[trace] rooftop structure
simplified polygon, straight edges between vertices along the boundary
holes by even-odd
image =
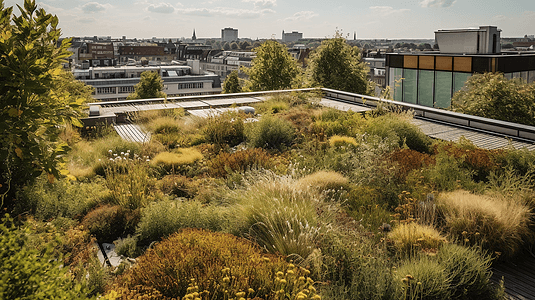
[[[499,37],[500,30],[492,26],[486,26],[479,29],[453,30],[440,30],[435,33],[441,52],[386,53],[386,73],[387,85],[391,87],[393,94],[394,100],[432,107],[445,108],[450,107],[452,95],[463,87],[466,81],[475,73],[494,72],[502,72],[507,79],[521,78],[527,82],[535,82],[535,53],[523,52],[501,52]]]

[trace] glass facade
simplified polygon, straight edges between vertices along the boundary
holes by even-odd
[[[472,74],[468,73],[460,73],[456,72],[453,74],[454,80],[453,79],[454,85],[453,89],[454,87],[453,93],[454,93],[462,89],[462,88],[466,82]]]
[[[434,107],[441,108],[448,108],[451,103],[452,91],[453,73],[445,71],[436,71],[435,74],[436,78],[435,83],[435,96]]]
[[[435,76],[434,71],[424,70],[419,70],[418,91],[418,104],[426,106],[433,107],[434,86]]]
[[[418,70],[410,69],[405,69],[403,73],[403,102],[414,103],[412,104],[417,104],[417,85],[418,87],[417,78]]]
[[[392,84],[393,88],[392,86],[393,99],[397,101],[402,101],[402,73],[403,69],[401,68],[390,68],[390,70],[389,79]]]

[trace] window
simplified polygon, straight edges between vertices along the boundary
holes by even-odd
[[[452,84],[453,76],[452,72],[442,71],[435,71],[435,101],[434,106],[438,108],[447,108],[451,105],[452,89]]]
[[[133,86],[122,86],[124,87],[119,87],[119,93],[133,93],[135,91],[135,87]]]
[[[417,80],[418,70],[409,69],[405,69],[404,71],[403,88],[403,102],[406,102],[416,104],[417,102]]]
[[[101,87],[96,89],[96,94],[115,94],[116,92],[116,87]]]
[[[203,88],[203,83],[179,83],[177,87],[179,89],[198,89]]]
[[[421,70],[419,71],[418,94],[418,104],[430,107],[433,107],[433,100],[434,78],[434,71],[426,70]]]

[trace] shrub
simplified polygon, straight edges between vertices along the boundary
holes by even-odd
[[[35,217],[41,220],[47,220],[60,217],[74,218],[83,216],[90,210],[99,204],[109,195],[109,191],[102,180],[96,179],[92,182],[79,182],[66,179],[56,181],[53,184],[49,183],[47,178],[42,176],[38,178],[34,184],[24,187],[15,209],[19,213],[30,211]]]
[[[13,225],[13,221],[7,214],[0,224],[0,263],[2,270],[2,275],[0,278],[0,294],[2,299],[34,299],[38,298],[45,299],[86,299],[89,292],[86,287],[74,282],[70,277],[68,273],[68,269],[62,266],[62,259],[57,257],[52,254],[53,245],[40,245],[44,250],[40,251],[34,247],[28,247],[26,241],[31,232],[28,228],[22,228],[18,229]]]
[[[392,212],[389,211],[383,200],[383,195],[380,189],[367,186],[356,186],[352,187],[342,203],[343,207],[351,217],[359,223],[366,231],[376,232],[380,230],[384,230],[383,224],[389,224],[392,219]]]
[[[455,143],[451,142],[441,143],[436,143],[435,153],[443,152],[461,162],[461,166],[471,172],[474,180],[479,181],[486,181],[489,173],[499,168],[495,160],[495,156],[499,155],[500,150],[488,150],[479,148],[472,144],[472,142],[462,137],[459,142]]]
[[[210,161],[210,172],[213,176],[220,177],[224,177],[233,172],[238,172],[242,173],[249,170],[262,168],[265,169],[270,169],[274,167],[274,163],[271,156],[264,150],[260,148],[254,148],[252,149],[248,149],[237,151],[233,153],[221,152],[215,158]]]
[[[258,113],[265,114],[275,114],[289,109],[289,104],[286,102],[279,100],[275,98],[267,98],[269,99],[260,103],[256,104],[257,110],[258,108]]]
[[[320,242],[321,251],[317,263],[306,261],[312,265],[311,271],[315,274],[319,272],[321,281],[330,283],[321,287],[321,293],[324,299],[393,299],[395,292],[391,273],[392,267],[387,254],[382,244],[377,244],[373,240],[354,230],[346,230],[336,227],[326,233]]]
[[[151,191],[154,187],[154,180],[150,177],[151,171],[147,163],[139,159],[131,159],[126,156],[117,156],[118,159],[113,159],[107,162],[105,169],[106,179],[106,185],[110,191],[111,203],[122,206],[123,208],[135,210],[144,206],[150,201]]]
[[[398,164],[398,166],[396,169],[397,176],[400,181],[403,181],[411,171],[419,169],[423,167],[433,165],[435,162],[433,158],[429,154],[421,153],[417,151],[409,149],[397,149],[389,155],[392,160]]]
[[[205,125],[201,130],[207,142],[212,143],[221,148],[225,143],[226,144],[232,147],[242,143],[245,139],[243,117],[239,112],[229,111],[222,114],[207,118]]]
[[[176,201],[162,201],[153,203],[142,210],[141,219],[137,228],[137,233],[141,242],[147,244],[153,241],[159,240],[172,234],[183,228],[201,228],[216,231],[221,231],[229,226],[229,219],[231,219],[231,215],[229,210],[223,207],[211,206],[205,206],[196,201],[188,201],[184,202]]]
[[[197,183],[183,175],[165,175],[162,179],[158,181],[157,185],[162,192],[168,194],[178,197],[193,198],[197,193],[199,188]]]
[[[450,286],[450,279],[444,267],[436,261],[426,256],[419,256],[411,260],[406,261],[398,268],[393,277],[398,291],[399,299],[421,299],[425,300],[444,299],[450,299],[451,295]]]
[[[139,211],[137,210],[133,211],[125,209],[120,206],[111,206],[105,205],[95,209],[87,214],[82,221],[82,225],[101,242],[111,242],[120,237],[134,233],[136,226],[140,219]]]
[[[435,253],[442,244],[446,242],[446,239],[437,230],[430,226],[417,224],[418,223],[401,223],[393,228],[393,230],[388,234],[388,238],[390,239],[393,249],[398,256],[403,257],[411,256],[421,251]]]
[[[248,142],[251,146],[261,148],[282,150],[293,143],[295,136],[295,130],[291,124],[291,123],[283,119],[267,115],[262,117],[260,121],[252,123],[246,132]]]
[[[180,299],[184,297],[188,298],[193,296],[205,299],[227,299],[231,297],[278,299],[280,289],[292,299],[296,298],[298,293],[309,287],[310,297],[314,297],[312,279],[307,278],[307,270],[295,266],[284,262],[281,258],[267,255],[262,255],[260,249],[248,241],[228,234],[191,229],[185,229],[161,242],[137,259],[136,265],[119,278],[118,285],[132,289],[138,285],[160,293],[164,296]]]
[[[410,122],[410,119],[407,114],[403,115],[393,113],[369,120],[364,131],[368,134],[380,136],[381,138],[390,140],[395,145],[402,148],[405,144],[410,149],[425,153],[430,151],[431,139],[426,135],[415,125]]]
[[[440,153],[435,156],[436,163],[424,171],[423,175],[426,179],[432,185],[435,190],[442,191],[450,191],[461,188],[473,190],[477,189],[477,184],[472,179],[473,171],[467,169],[463,167],[463,162],[445,153]]]
[[[115,246],[115,252],[119,255],[135,258],[141,254],[141,250],[137,245],[137,240],[136,236],[131,237],[133,236],[128,235],[127,237],[118,239],[113,242]]]
[[[316,210],[323,209],[318,193],[312,190],[299,190],[294,188],[295,182],[290,177],[278,176],[272,173],[266,172],[248,176],[244,180],[243,187],[232,191],[228,197],[241,204],[240,216],[243,222],[237,229],[237,233],[246,234],[270,252],[274,253],[278,252],[284,255],[290,255],[297,260],[305,259],[315,248],[316,242],[322,229]]]
[[[355,136],[365,124],[365,120],[360,113],[352,112],[345,112],[332,108],[323,108],[315,117],[311,130],[314,134],[328,137],[336,135],[345,136]]]
[[[466,191],[460,190],[442,194],[438,197],[437,202],[439,210],[443,216],[444,222],[444,230],[460,241],[469,244],[481,244],[484,248],[500,253],[506,257],[511,256],[518,252],[523,244],[532,239],[532,233],[529,229],[531,213],[527,206],[518,202],[513,199],[504,199],[493,197],[472,194]]]
[[[492,274],[491,269],[491,257],[474,248],[469,248],[454,244],[444,244],[441,248],[436,257],[440,265],[443,266],[450,279],[451,299],[493,299],[496,291],[494,286],[490,280]]]

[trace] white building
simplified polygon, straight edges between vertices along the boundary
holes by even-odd
[[[439,30],[435,32],[435,38],[440,50],[440,54],[496,54],[501,52],[500,39],[501,30],[494,26],[480,26],[479,29],[465,29],[443,30]]]
[[[214,73],[220,76],[221,80],[224,80],[228,74],[235,70],[239,71],[240,67],[250,67],[252,59],[256,57],[256,52],[238,51],[223,51],[220,55],[212,57],[209,61],[201,62],[201,69],[208,72]]]
[[[237,41],[238,39],[238,29],[236,29],[228,27],[221,30],[221,41],[224,42],[228,42]]]
[[[221,86],[221,81],[218,75],[208,73],[204,74],[193,74],[191,66],[133,66],[111,67],[92,67],[87,70],[74,69],[74,76],[85,83],[94,87],[95,89],[93,96],[95,99],[108,101],[113,100],[125,100],[129,94],[135,91],[135,86],[140,80],[140,76],[142,72],[149,71],[158,72],[164,82],[164,92],[169,96],[183,96],[213,94],[218,94],[222,91]]]
[[[303,34],[296,31],[292,31],[291,33],[285,33],[283,29],[282,34],[282,42],[293,42],[298,41],[298,40],[303,38]]]

